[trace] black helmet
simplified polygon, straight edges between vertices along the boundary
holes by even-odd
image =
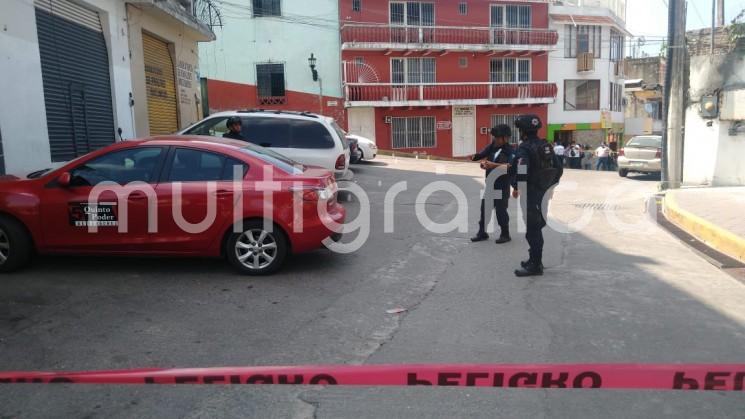
[[[508,125],[504,124],[500,124],[495,126],[490,130],[491,135],[495,137],[511,137],[511,129]]]
[[[515,126],[519,129],[523,131],[529,132],[533,132],[538,131],[542,126],[541,118],[534,114],[526,114],[518,117],[515,121]]]
[[[242,121],[240,117],[236,116],[231,116],[233,117],[228,118],[226,122],[226,127],[229,128],[235,124],[242,125]]]

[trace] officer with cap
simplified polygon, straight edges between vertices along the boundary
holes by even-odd
[[[515,275],[519,277],[543,275],[542,253],[544,244],[542,229],[546,224],[541,208],[544,196],[551,187],[557,183],[563,172],[561,160],[554,154],[553,149],[547,141],[538,137],[538,130],[543,126],[540,119],[537,115],[529,114],[518,117],[515,122],[520,134],[521,142],[517,150],[514,162],[510,169],[513,189],[513,198],[519,198],[518,182],[527,186],[525,191],[526,197],[526,239],[529,245],[529,259],[520,263],[522,268],[515,271]]]
[[[223,138],[227,138],[245,141],[243,137],[241,132],[242,126],[242,122],[240,117],[234,116],[229,118],[226,122],[226,126],[229,131],[223,134]]]
[[[501,124],[491,128],[492,141],[480,152],[471,157],[472,161],[479,161],[488,181],[492,172],[497,168],[501,168],[503,175],[499,176],[499,172],[494,173],[495,179],[493,185],[494,189],[490,191],[485,191],[485,197],[481,201],[479,228],[478,233],[470,240],[474,242],[486,240],[490,237],[486,232],[486,227],[491,217],[491,208],[486,215],[486,197],[494,196],[493,202],[501,232],[499,237],[496,241],[497,245],[511,241],[509,230],[509,217],[507,211],[510,192],[510,178],[506,170],[512,162],[514,155],[513,149],[509,142],[512,133],[509,125]],[[489,182],[484,186],[489,187]]]

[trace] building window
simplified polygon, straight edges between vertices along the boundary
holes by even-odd
[[[395,117],[391,119],[392,131],[392,149],[417,148],[434,148],[436,144],[435,117]]]
[[[532,20],[532,11],[530,6],[524,5],[490,5],[490,27],[509,28],[530,28]]]
[[[361,0],[352,0],[352,10],[356,12],[360,12],[361,10]]]
[[[257,87],[260,104],[284,104],[286,101],[284,64],[270,63],[256,64],[257,76]]]
[[[354,60],[354,62],[356,66],[360,66],[364,65],[364,58],[362,57],[355,57]]]
[[[460,57],[459,60],[459,67],[462,68],[467,68],[468,66],[468,58],[466,57]]]
[[[624,36],[620,33],[614,29],[611,29],[610,34],[610,60],[616,62],[623,60],[624,48]]]
[[[468,11],[468,7],[467,3],[463,2],[462,2],[460,3],[459,4],[459,14],[462,15],[467,15]]]
[[[491,115],[491,127],[494,127],[500,124],[505,124],[511,127],[511,137],[510,142],[514,144],[519,143],[519,131],[516,129],[514,127],[515,120],[519,117],[519,115],[511,114],[498,114],[494,115]]]
[[[575,26],[568,23],[565,27],[565,37],[564,41],[565,45],[565,57],[570,58],[577,57],[578,54],[587,53],[592,53],[595,59],[601,57],[602,26],[582,25]]]
[[[253,12],[253,17],[277,16],[281,16],[281,0],[252,0]]]
[[[623,85],[617,83],[609,82],[610,92],[610,102],[609,106],[610,110],[615,112],[619,112],[623,111]]]
[[[600,110],[600,80],[565,80],[564,85],[564,110],[570,111],[579,110]]]
[[[398,1],[394,2],[390,2],[389,9],[389,17],[391,25],[420,26],[434,26],[434,3],[418,2],[403,2]]]
[[[531,70],[530,72],[531,63],[531,59],[500,58],[491,59],[490,66],[490,82],[494,83],[509,82],[529,82],[531,78]]]
[[[393,58],[391,61],[391,82],[397,84],[424,84],[436,82],[436,63],[435,58]]]

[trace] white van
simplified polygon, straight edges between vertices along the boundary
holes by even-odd
[[[249,142],[268,148],[302,164],[322,167],[334,172],[336,178],[343,178],[347,173],[350,161],[350,152],[343,131],[332,118],[311,113],[267,110],[249,110],[245,111],[232,111],[216,113],[183,130],[179,134],[221,137],[228,131],[226,124],[229,117],[239,117],[242,122],[241,135]]]

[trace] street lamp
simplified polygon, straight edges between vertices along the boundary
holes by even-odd
[[[312,52],[308,60],[309,66],[311,70],[313,81],[317,81],[319,85],[319,110],[320,114],[323,114],[323,94],[322,81],[316,69],[317,60]]]

